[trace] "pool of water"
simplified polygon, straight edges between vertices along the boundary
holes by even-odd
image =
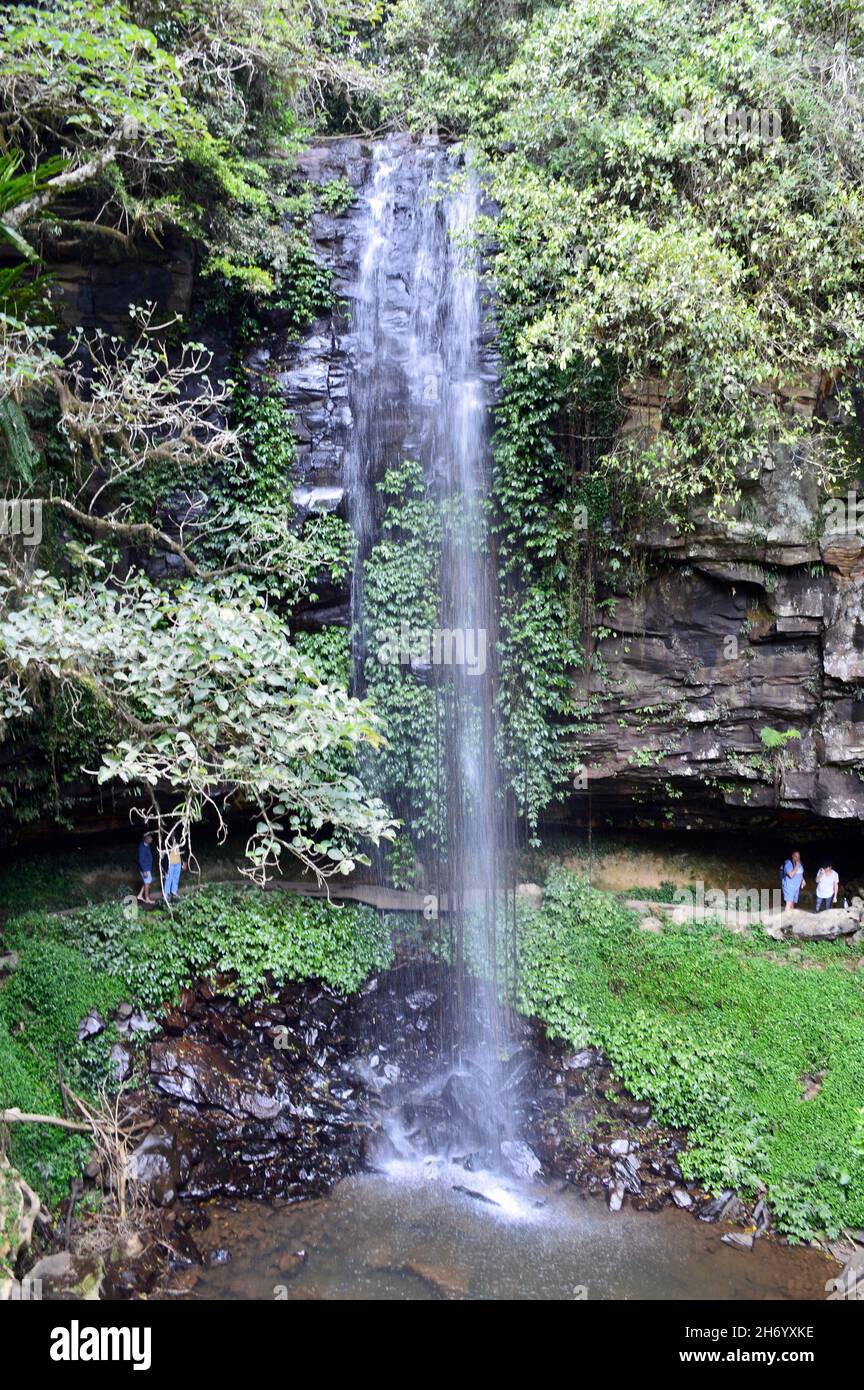
[[[216,1299],[421,1300],[448,1298],[496,1300],[796,1300],[825,1298],[825,1282],[836,1274],[836,1266],[814,1250],[792,1250],[763,1238],[748,1252],[722,1244],[723,1227],[701,1223],[685,1212],[640,1213],[628,1208],[611,1214],[603,1201],[567,1188],[528,1184],[432,1161],[426,1164],[394,1162],[387,1171],[357,1176],[340,1183],[329,1197],[296,1206],[244,1204],[233,1211],[215,1211],[207,1246],[224,1246],[232,1252],[231,1262],[203,1269],[191,1297]]]

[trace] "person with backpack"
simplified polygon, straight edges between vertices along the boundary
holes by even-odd
[[[152,844],[153,838],[152,834],[148,832],[143,835],[138,847],[137,856],[141,882],[141,886],[137,896],[137,900],[147,905],[151,905],[150,886],[152,882],[153,860]]]

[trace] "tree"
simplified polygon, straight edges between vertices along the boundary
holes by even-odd
[[[72,711],[86,692],[107,713],[116,731],[116,741],[93,772],[101,783],[112,780],[147,790],[140,814],[164,842],[170,834],[189,842],[192,827],[210,807],[224,838],[228,806],[257,818],[247,846],[248,873],[261,882],[280,869],[285,853],[295,856],[321,879],[367,861],[355,851],[357,839],[392,839],[396,828],[380,800],[366,795],[355,776],[332,774],[332,754],[382,742],[376,719],[366,704],[320,682],[310,663],[293,648],[283,625],[244,579],[206,587],[189,583],[170,593],[137,576],[124,583],[90,580],[76,590],[37,570],[26,587],[3,590],[0,650],[0,733],[15,719],[29,715],[47,687],[65,691]]]

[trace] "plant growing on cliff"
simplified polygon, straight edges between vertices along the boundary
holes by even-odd
[[[313,977],[344,993],[356,990],[371,971],[388,967],[392,959],[391,936],[380,915],[365,907],[342,907],[275,892],[264,895],[252,890],[207,888],[184,899],[170,919],[131,915],[117,902],[63,916],[34,911],[6,923],[5,940],[19,955],[18,971],[0,992],[0,1110],[11,1106],[27,1112],[60,1115],[63,1103],[58,1082],[58,1049],[66,1078],[89,1100],[94,1100],[111,1077],[110,1048],[117,1036],[109,1017],[122,998],[155,1011],[177,997],[181,988],[212,969],[232,978],[231,991],[242,1003],[266,995],[290,980]],[[77,1178],[93,1146],[90,1137],[40,1125],[15,1124],[10,1130],[10,1149],[16,1164],[51,1203],[68,1195],[70,1179]],[[95,1007],[109,1024],[103,1034],[79,1043],[76,1032],[82,1018]]]
[[[387,472],[379,487],[388,503],[382,523],[381,536],[364,565],[363,587],[366,628],[366,654],[364,669],[367,692],[381,718],[387,742],[376,756],[376,777],[417,837],[437,845],[440,810],[436,796],[442,785],[442,749],[436,739],[436,688],[420,680],[410,665],[392,660],[390,635],[403,629],[429,631],[439,624],[438,582],[442,533],[440,505],[425,492],[422,468],[410,461]]]
[[[460,22],[435,0],[402,0],[389,25],[394,97],[412,86],[417,124],[428,121],[430,109],[446,127],[466,135],[485,155],[489,188],[499,208],[490,267],[504,312],[519,325],[507,347],[509,359],[561,372],[570,401],[579,408],[599,392],[623,427],[607,445],[601,467],[634,482],[675,521],[684,523],[694,500],[723,513],[778,442],[794,446],[793,458],[827,476],[845,464],[845,444],[816,411],[787,407],[798,398],[813,401],[854,375],[864,350],[864,320],[855,288],[860,281],[864,202],[858,195],[864,148],[860,96],[864,32],[859,11],[851,4],[820,15],[811,7],[773,3],[736,7],[653,0],[585,0],[522,10],[494,39],[483,16]]]

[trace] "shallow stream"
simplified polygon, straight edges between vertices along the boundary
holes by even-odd
[[[382,1172],[359,1175],[340,1182],[329,1197],[296,1206],[245,1204],[215,1213],[208,1241],[233,1250],[231,1261],[202,1270],[192,1296],[223,1299],[308,1300],[423,1300],[444,1298],[524,1300],[800,1300],[825,1298],[825,1281],[835,1276],[837,1268],[816,1251],[791,1249],[763,1239],[749,1252],[722,1244],[723,1226],[703,1224],[684,1212],[639,1213],[628,1207],[613,1215],[602,1200],[559,1185],[526,1184],[435,1163],[395,1163]]]

